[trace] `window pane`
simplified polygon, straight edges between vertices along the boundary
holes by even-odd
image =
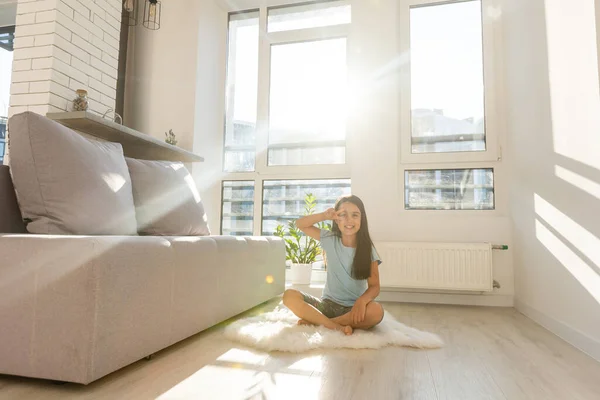
[[[277,45],[271,47],[271,71],[269,129],[269,144],[268,165],[341,164],[345,162],[345,155],[347,82],[346,73],[346,38]]]
[[[254,200],[254,181],[224,181],[222,189],[222,213],[221,234],[226,235],[245,235],[249,236],[253,234]]]
[[[494,210],[494,192],[493,169],[449,169],[447,170],[414,170],[405,172],[405,209],[452,210]]]
[[[347,24],[351,22],[351,7],[347,1],[330,1],[324,2],[308,4],[296,6],[288,6],[276,8],[270,8],[268,12],[268,32],[274,32],[310,28]]]
[[[0,165],[3,162],[6,136],[6,129],[10,96],[11,77],[12,73],[13,51],[13,44],[14,34],[12,26],[11,28],[0,28],[1,32],[0,33]]]
[[[412,153],[482,151],[486,149],[485,136],[482,25],[481,4],[479,0],[411,8],[410,13],[412,146]]]
[[[3,162],[3,161],[5,150],[6,134],[7,118],[5,117],[0,116],[0,166]]]
[[[304,213],[305,197],[308,194],[313,194],[316,198],[316,207],[315,212],[321,212],[329,208],[334,206],[336,201],[340,196],[350,194],[350,179],[337,179],[333,180],[278,180],[264,181],[263,192],[263,199],[262,234],[271,236],[275,231],[278,224],[287,224],[287,221],[299,218]]]
[[[255,150],[257,111],[258,55],[258,12],[253,12],[230,15],[228,43],[228,53],[226,99],[226,113],[224,171],[253,171],[255,167]]]

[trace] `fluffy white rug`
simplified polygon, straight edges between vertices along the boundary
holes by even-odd
[[[346,336],[340,332],[330,330],[323,327],[297,325],[298,318],[286,308],[282,308],[258,316],[242,319],[234,322],[225,328],[225,337],[264,351],[282,351],[298,353],[320,348],[336,348],[375,349],[387,346],[404,346],[416,348],[438,348],[443,346],[443,341],[435,334],[418,330],[405,325],[395,320],[389,313],[385,312],[384,318],[380,324],[370,330],[355,330],[352,335]]]

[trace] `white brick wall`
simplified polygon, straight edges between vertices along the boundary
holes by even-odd
[[[76,89],[88,89],[90,111],[100,114],[115,106],[119,45],[121,6],[122,0],[18,0],[15,36],[15,45],[9,116],[28,110],[44,114],[48,112],[71,111]]]

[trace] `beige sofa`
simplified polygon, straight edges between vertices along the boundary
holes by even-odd
[[[19,212],[8,167],[2,166],[0,170],[0,298],[0,374],[16,375],[87,384],[132,363],[281,294],[284,290],[285,250],[283,242],[277,238],[213,236],[87,236],[27,234]]]

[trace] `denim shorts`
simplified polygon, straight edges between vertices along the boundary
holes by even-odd
[[[352,307],[343,306],[329,299],[320,299],[308,294],[301,292],[303,296],[305,302],[315,307],[316,309],[329,318],[335,318],[350,312],[352,309]]]

